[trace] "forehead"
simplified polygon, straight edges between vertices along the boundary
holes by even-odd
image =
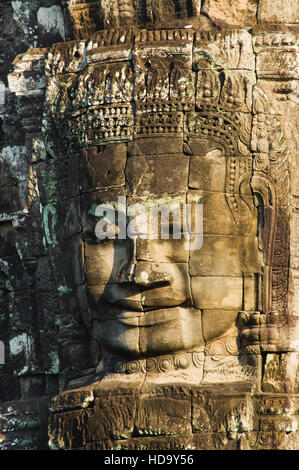
[[[227,158],[223,147],[220,142],[208,140],[192,140],[187,143],[179,138],[162,138],[155,138],[137,139],[129,144],[121,143],[111,144],[104,146],[90,148],[85,153],[85,171],[81,176],[85,192],[95,192],[93,200],[114,201],[120,196],[127,196],[132,204],[142,199],[144,203],[149,199],[185,197],[187,192],[193,189],[202,190],[218,190],[225,193],[224,183],[226,172],[226,162]]]
[[[126,208],[140,203],[143,209],[154,205],[174,202],[203,205],[203,224],[205,232],[238,235],[247,233],[253,222],[253,206],[249,178],[243,176],[250,174],[251,168],[249,157],[230,154],[221,137],[207,138],[189,137],[188,141],[181,137],[163,137],[138,138],[129,143],[113,143],[98,147],[90,147],[83,158],[85,170],[81,172],[81,207],[84,227],[93,226],[95,219],[91,213],[97,205],[112,204],[118,211],[118,197],[125,197]],[[252,230],[256,229],[255,224]]]

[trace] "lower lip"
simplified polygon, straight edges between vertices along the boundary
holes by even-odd
[[[160,309],[150,311],[145,313],[141,312],[136,314],[138,312],[123,312],[117,317],[117,321],[121,323],[129,326],[142,327],[150,326],[163,323],[166,323],[177,319],[180,314],[180,309],[177,307],[172,308]]]

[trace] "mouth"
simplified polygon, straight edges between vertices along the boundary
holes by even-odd
[[[118,322],[129,327],[145,327],[170,322],[179,318],[181,309],[188,304],[190,300],[186,293],[170,286],[166,286],[139,290],[112,284],[107,289],[97,303],[97,309],[100,315],[101,321],[109,320]]]
[[[107,305],[112,314],[113,310],[119,312],[118,318],[130,321],[131,317],[139,321],[144,318],[142,321],[146,321],[145,318],[150,317],[155,315],[154,312],[171,309],[179,306],[185,303],[187,299],[185,293],[180,292],[180,293],[174,291],[167,288],[161,288],[157,289],[152,289],[132,294],[131,295],[126,292],[119,292],[118,295],[109,295],[108,293],[98,302],[100,303],[102,299]]]
[[[115,318],[118,322],[126,325],[138,327],[142,327],[151,326],[163,323],[167,323],[177,319],[180,312],[179,306],[174,307],[169,307],[163,308],[159,307],[159,308],[141,312],[133,311],[123,311]]]

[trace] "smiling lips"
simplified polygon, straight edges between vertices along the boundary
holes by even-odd
[[[163,288],[158,288],[159,292],[147,298],[147,293],[154,294],[151,290],[125,297],[111,296],[109,294],[105,296],[105,301],[113,308],[121,312],[115,316],[111,316],[111,320],[115,320],[125,325],[138,327],[145,326],[150,326],[156,324],[169,322],[178,317],[178,308],[186,299],[182,296],[176,297],[173,292],[171,297],[169,292],[165,291],[165,287]]]
[[[117,316],[116,320],[121,323],[132,326],[140,327],[147,326],[151,326],[155,324],[170,322],[178,317],[178,307],[174,307],[170,308],[166,308],[151,310],[146,312],[128,311],[123,311]]]
[[[108,284],[100,299],[98,304],[102,313],[102,319],[116,321],[124,325],[135,327],[148,326],[170,322],[179,318],[181,309],[180,306],[184,305],[189,297],[185,284],[173,285],[168,279],[167,284],[164,278],[163,284],[161,281],[144,286],[137,285],[133,283],[124,282],[122,283],[116,282]],[[105,305],[100,306],[102,299]]]

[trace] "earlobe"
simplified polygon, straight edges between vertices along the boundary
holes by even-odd
[[[251,180],[251,185],[254,196],[254,203],[258,210],[258,231],[259,243],[264,256],[263,279],[263,311],[267,314],[271,312],[272,308],[272,272],[274,249],[274,243],[276,232],[276,214],[277,210],[275,189],[271,183],[265,178],[261,176],[253,176]]]
[[[249,175],[245,175],[239,182],[239,194],[242,200],[247,206],[252,213],[253,202],[252,191],[251,183],[251,179]],[[256,208],[257,207],[254,203],[254,207]]]
[[[267,179],[260,176],[253,176],[251,179],[251,186],[254,196],[254,203],[259,213],[259,236],[261,245],[264,255],[264,260],[266,265],[271,266],[273,262],[273,257],[276,223],[276,212],[277,210],[275,190],[273,186]]]

